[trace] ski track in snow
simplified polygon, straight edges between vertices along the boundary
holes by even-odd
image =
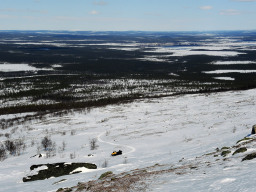
[[[125,148],[129,148],[131,150],[128,152],[122,154],[125,155],[132,153],[136,151],[136,148],[135,148],[131,146],[118,144],[102,140],[102,138],[101,137],[106,133],[104,132],[103,132],[97,136],[97,138],[99,142],[108,144],[114,146],[121,146]]]

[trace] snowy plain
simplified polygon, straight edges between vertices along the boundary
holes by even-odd
[[[88,111],[75,111],[60,117],[54,116],[48,116],[40,120],[35,120],[22,125],[15,126],[1,132],[5,134],[18,127],[15,132],[11,135],[11,139],[24,138],[28,148],[19,156],[10,156],[0,163],[0,191],[7,192],[18,191],[22,192],[43,191],[55,191],[60,188],[73,186],[80,182],[98,179],[101,174],[107,171],[111,171],[116,174],[135,169],[159,164],[168,165],[177,165],[181,159],[192,161],[198,156],[212,152],[218,147],[230,146],[251,132],[251,126],[255,124],[256,98],[256,89],[244,91],[235,91],[206,94],[198,94],[152,99],[141,99],[129,104],[110,105],[105,107],[95,108]],[[255,174],[254,169],[255,160],[240,164],[242,162],[221,166],[217,165],[202,171],[196,171],[192,174],[177,175],[173,174],[166,174],[159,177],[153,182],[149,183],[148,191],[252,191],[256,189],[255,185],[251,184]],[[83,162],[94,163],[98,166],[98,170],[88,170],[83,173],[38,181],[23,183],[22,178],[30,174],[29,167],[34,164],[57,163],[59,162]],[[37,154],[42,138],[48,135],[59,147],[64,140],[67,148],[61,152],[57,152],[56,156],[48,158],[31,157]],[[90,150],[89,142],[93,137],[97,139],[98,149]],[[123,150],[123,155],[115,157],[110,156],[113,150]],[[0,136],[0,141],[3,142],[6,138]],[[0,118],[10,118],[10,116],[0,116]],[[75,158],[71,159],[69,154],[73,154]],[[107,166],[102,165],[107,161]],[[46,153],[41,149],[40,153]]]

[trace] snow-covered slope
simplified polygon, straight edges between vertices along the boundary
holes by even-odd
[[[160,164],[174,165],[181,162],[178,160],[188,161],[207,153],[213,152],[217,147],[232,146],[238,140],[250,133],[252,124],[256,124],[255,117],[256,89],[252,90],[206,94],[186,95],[182,96],[140,100],[127,104],[113,105],[105,107],[92,109],[86,112],[76,112],[59,117],[49,117],[12,127],[1,132],[5,133],[12,132],[11,139],[24,137],[27,145],[26,150],[19,156],[10,156],[0,163],[0,191],[55,191],[59,188],[75,186],[78,182],[98,179],[101,174],[107,171],[111,171],[116,174],[135,169]],[[192,173],[182,175],[172,174],[163,174],[147,188],[152,191],[254,191],[255,187],[249,179],[254,177],[254,160],[242,164],[233,162],[229,169],[216,163],[205,175],[205,170],[199,170]],[[88,170],[83,173],[38,181],[23,183],[22,178],[30,173],[29,167],[34,164],[56,163],[58,162],[83,162],[94,163],[98,166],[98,170]],[[56,143],[57,149],[56,156],[48,158],[31,157],[39,152],[45,154],[41,146],[41,141],[46,135],[51,135],[51,140]],[[93,138],[97,138],[97,149],[90,150],[90,142]],[[123,150],[123,155],[115,157],[110,156],[113,150]],[[60,150],[64,141],[66,145],[65,150]],[[0,137],[2,142],[7,138]],[[18,127],[17,131],[12,131],[16,127]],[[61,179],[63,182],[58,183]]]

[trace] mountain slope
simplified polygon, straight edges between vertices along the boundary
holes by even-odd
[[[223,161],[224,157],[211,155],[205,155],[225,146],[230,147],[234,146],[237,141],[250,133],[251,127],[255,122],[255,101],[256,89],[245,91],[190,95],[142,100],[138,100],[132,103],[108,106],[82,111],[75,111],[71,113],[59,115],[47,115],[42,118],[29,121],[22,124],[15,124],[2,132],[10,137],[0,136],[1,142],[23,138],[27,146],[20,156],[9,155],[4,161],[0,162],[0,177],[1,191],[55,191],[61,188],[75,186],[79,182],[85,182],[98,179],[104,172],[111,171],[116,175],[137,169],[142,170],[147,167],[151,171],[173,170],[170,175],[168,171],[157,174],[142,180],[149,191],[195,191],[245,191],[253,191],[254,186],[250,179],[254,176],[253,168],[255,160],[241,162],[242,156],[254,149],[254,143],[250,143],[250,149],[246,153],[226,156],[227,161]],[[31,174],[29,167],[36,164],[57,163],[60,162],[79,162],[96,163],[98,170],[86,170],[82,173],[26,183],[22,183],[22,178]],[[55,154],[49,154],[41,147],[41,141],[45,136],[49,136],[56,146]],[[113,157],[109,156],[113,151],[119,149],[123,151],[123,155]],[[97,147],[92,151],[90,143],[94,137],[97,141]],[[44,158],[31,157],[40,152]],[[180,166],[189,166],[183,171],[177,170]],[[2,115],[1,118],[13,118],[12,115]],[[64,142],[66,147],[60,150]],[[24,114],[16,114],[21,117]]]

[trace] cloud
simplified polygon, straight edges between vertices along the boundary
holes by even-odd
[[[203,10],[209,10],[213,8],[212,6],[201,6],[200,9]]]
[[[88,13],[91,15],[98,15],[100,13],[98,12],[99,11],[93,10]]]
[[[104,6],[108,4],[106,1],[102,0],[98,1],[94,1],[93,4],[96,5],[100,6]]]
[[[223,15],[239,15],[242,13],[240,11],[233,9],[226,9],[228,10],[223,10],[218,14]]]

